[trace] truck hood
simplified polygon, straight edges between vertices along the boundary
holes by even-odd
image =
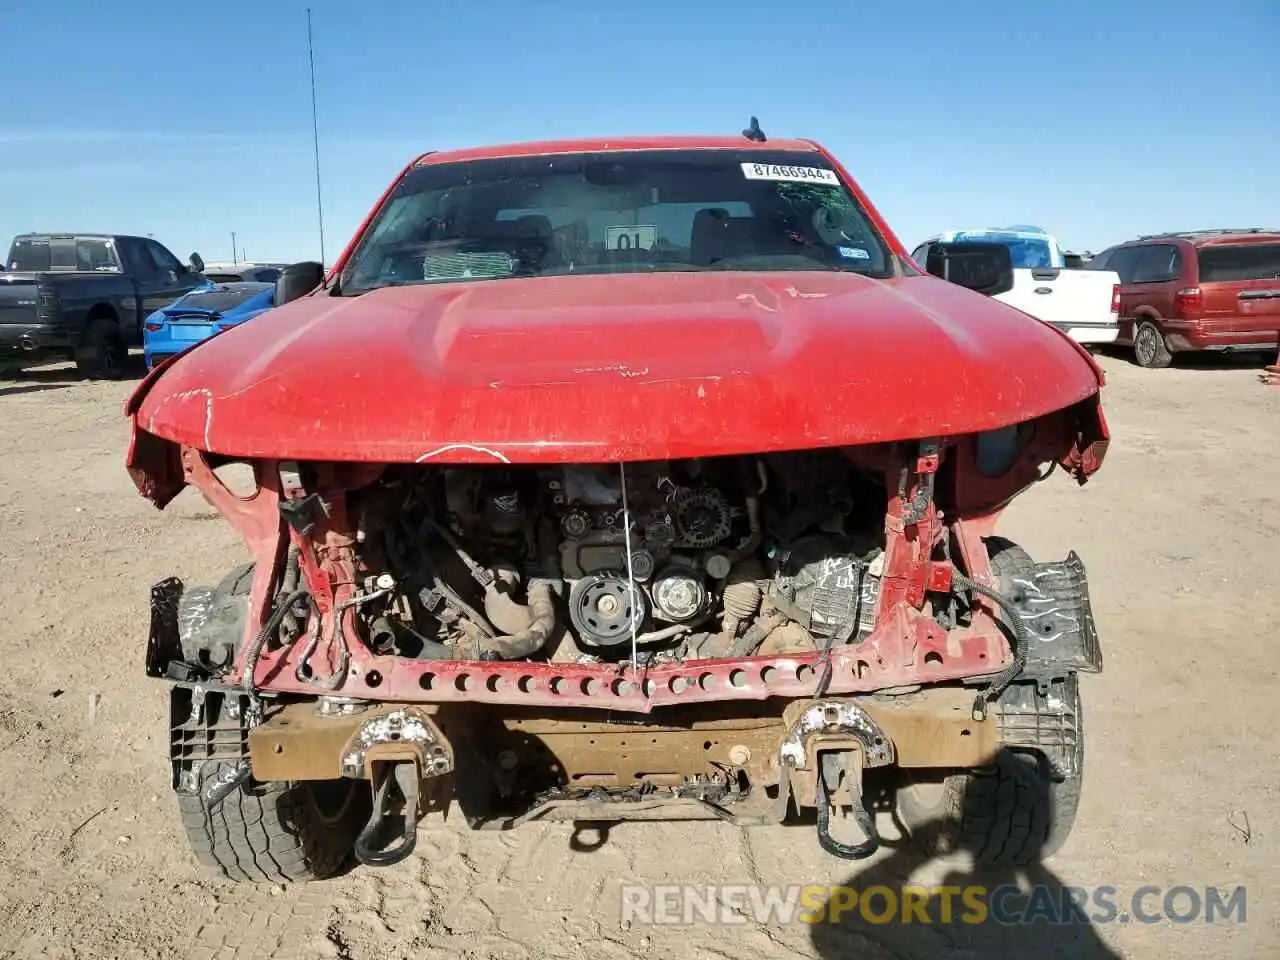
[[[883,281],[835,271],[564,276],[385,288],[352,298],[310,295],[220,334],[153,372],[126,405],[138,431],[228,456],[390,462],[576,462],[679,458],[846,445],[983,431],[1060,410],[1098,393],[1102,376],[1082,349],[1050,327],[983,296],[928,276]]]

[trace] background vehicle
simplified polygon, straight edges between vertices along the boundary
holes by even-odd
[[[1114,342],[1118,333],[1117,314],[1119,277],[1100,270],[1073,269],[1067,266],[1066,257],[1056,238],[1035,227],[1012,227],[951,231],[932,237],[916,248],[912,255],[918,264],[926,264],[930,245],[935,243],[998,242],[1008,246],[1013,260],[1015,281],[1012,289],[995,297],[1060,329],[1084,345],[1104,345]]]
[[[149,315],[144,324],[143,344],[145,361],[148,369],[222,330],[246,321],[274,306],[275,283],[235,282],[230,283],[213,283],[190,292],[166,307]]]
[[[217,283],[228,283],[240,281],[274,283],[288,264],[278,263],[240,261],[236,262],[219,261],[206,263],[202,273],[210,280]]]
[[[147,673],[170,680],[171,760],[184,826],[198,858],[234,879],[311,879],[333,873],[349,852],[371,867],[400,861],[413,849],[418,815],[455,801],[472,827],[510,827],[532,820],[712,818],[757,825],[816,809],[817,841],[832,855],[861,860],[880,845],[867,800],[887,789],[912,830],[944,826],[998,862],[1023,863],[1053,852],[1072,828],[1083,768],[1078,674],[1102,668],[1081,562],[1039,563],[993,531],[1001,507],[1058,463],[1081,484],[1100,466],[1107,442],[1098,369],[1079,345],[992,298],[921,272],[838,162],[810,141],[766,141],[754,123],[750,136],[561,142],[428,154],[404,169],[322,287],[318,263],[299,271],[290,301],[171,360],[133,392],[128,468],[138,490],[162,508],[191,484],[241,532],[253,558],[212,589],[187,588],[175,577],[154,585]],[[954,275],[1012,282],[1007,248],[968,250]],[[234,495],[214,472],[235,462],[252,468],[257,493]]]
[[[1149,368],[1168,367],[1175,353],[1210,350],[1257,351],[1272,357],[1280,339],[1280,232],[1254,228],[1177,232],[1145,236],[1109,248],[1095,257],[1092,267],[1119,274],[1122,282],[1120,290],[1121,317],[1118,343],[1133,346],[1136,364]]]
[[[192,254],[190,266],[182,263],[155,239],[110,234],[19,234],[12,243],[6,262],[8,270],[0,275],[0,357],[17,366],[66,359],[74,360],[83,375],[108,377],[120,375],[130,347],[142,343],[142,318],[183,294],[206,283],[198,254]]]

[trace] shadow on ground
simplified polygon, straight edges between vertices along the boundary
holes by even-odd
[[[86,380],[72,362],[54,362],[26,368],[15,366],[4,366],[0,368],[0,396],[30,393],[63,388]],[[140,379],[147,374],[144,356],[140,351],[131,351],[121,371],[114,379],[123,381]]]
[[[1086,891],[1066,885],[1044,865],[1008,866],[983,864],[1001,845],[991,840],[997,831],[988,829],[981,841],[953,829],[950,823],[937,819],[916,830],[910,843],[896,842],[888,856],[858,871],[842,882],[849,891],[840,903],[835,893],[828,899],[822,921],[812,926],[811,939],[816,955],[824,960],[851,960],[868,953],[870,944],[902,960],[930,958],[1029,958],[1033,960],[1119,960],[1120,956],[1104,943],[1093,921],[1116,919],[1119,912],[1086,900]],[[1052,796],[1047,784],[1042,784],[1038,802],[1050,805]],[[944,855],[948,865],[944,876],[937,878]],[[905,906],[910,898],[920,906],[913,912]],[[976,864],[972,867],[950,866],[954,861]]]
[[[1182,352],[1174,354],[1172,366],[1179,369],[1203,370],[1259,369],[1276,362],[1276,354],[1274,350],[1258,351],[1202,351]],[[1132,347],[1103,345],[1092,348],[1096,354],[1127,362],[1135,367]],[[1159,369],[1149,372],[1160,373]]]
[[[13,385],[0,385],[0,397],[10,396],[66,389],[72,385],[68,383],[20,383]]]

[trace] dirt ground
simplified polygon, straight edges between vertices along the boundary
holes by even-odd
[[[174,573],[193,583],[215,580],[243,554],[231,530],[190,490],[163,514],[137,496],[123,469],[127,383],[88,384],[55,367],[0,382],[0,831],[0,957],[280,957],[385,959],[690,957],[702,960],[820,957],[1008,956],[1280,957],[1280,776],[1277,765],[1277,690],[1280,390],[1259,385],[1256,368],[1216,361],[1150,373],[1108,357],[1105,402],[1115,438],[1104,470],[1083,490],[1059,475],[1014,503],[1002,530],[1045,560],[1077,548],[1088,565],[1107,667],[1082,683],[1090,727],[1086,785],[1075,833],[1039,880],[1088,887],[1111,884],[1124,895],[1142,885],[1248,886],[1246,923],[1115,923],[1071,930],[857,925],[643,927],[621,923],[622,883],[871,883],[937,870],[890,851],[868,865],[843,863],[820,852],[809,827],[739,829],[719,824],[620,825],[594,853],[575,850],[570,825],[533,825],[505,834],[469,834],[455,821],[424,824],[413,860],[385,871],[359,869],[331,882],[294,888],[224,886],[198,870],[181,835],[168,782],[165,689],[142,674],[150,584]]]

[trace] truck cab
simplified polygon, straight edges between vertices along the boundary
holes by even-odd
[[[953,230],[931,237],[913,251],[913,259],[922,266],[926,264],[930,247],[939,243],[1001,243],[1009,249],[1014,269],[1014,287],[994,297],[1062,330],[1078,342],[1090,346],[1113,344],[1118,336],[1118,306],[1119,276],[1108,271],[1069,266],[1067,257],[1057,238],[1037,226],[1016,225],[1003,228]]]

